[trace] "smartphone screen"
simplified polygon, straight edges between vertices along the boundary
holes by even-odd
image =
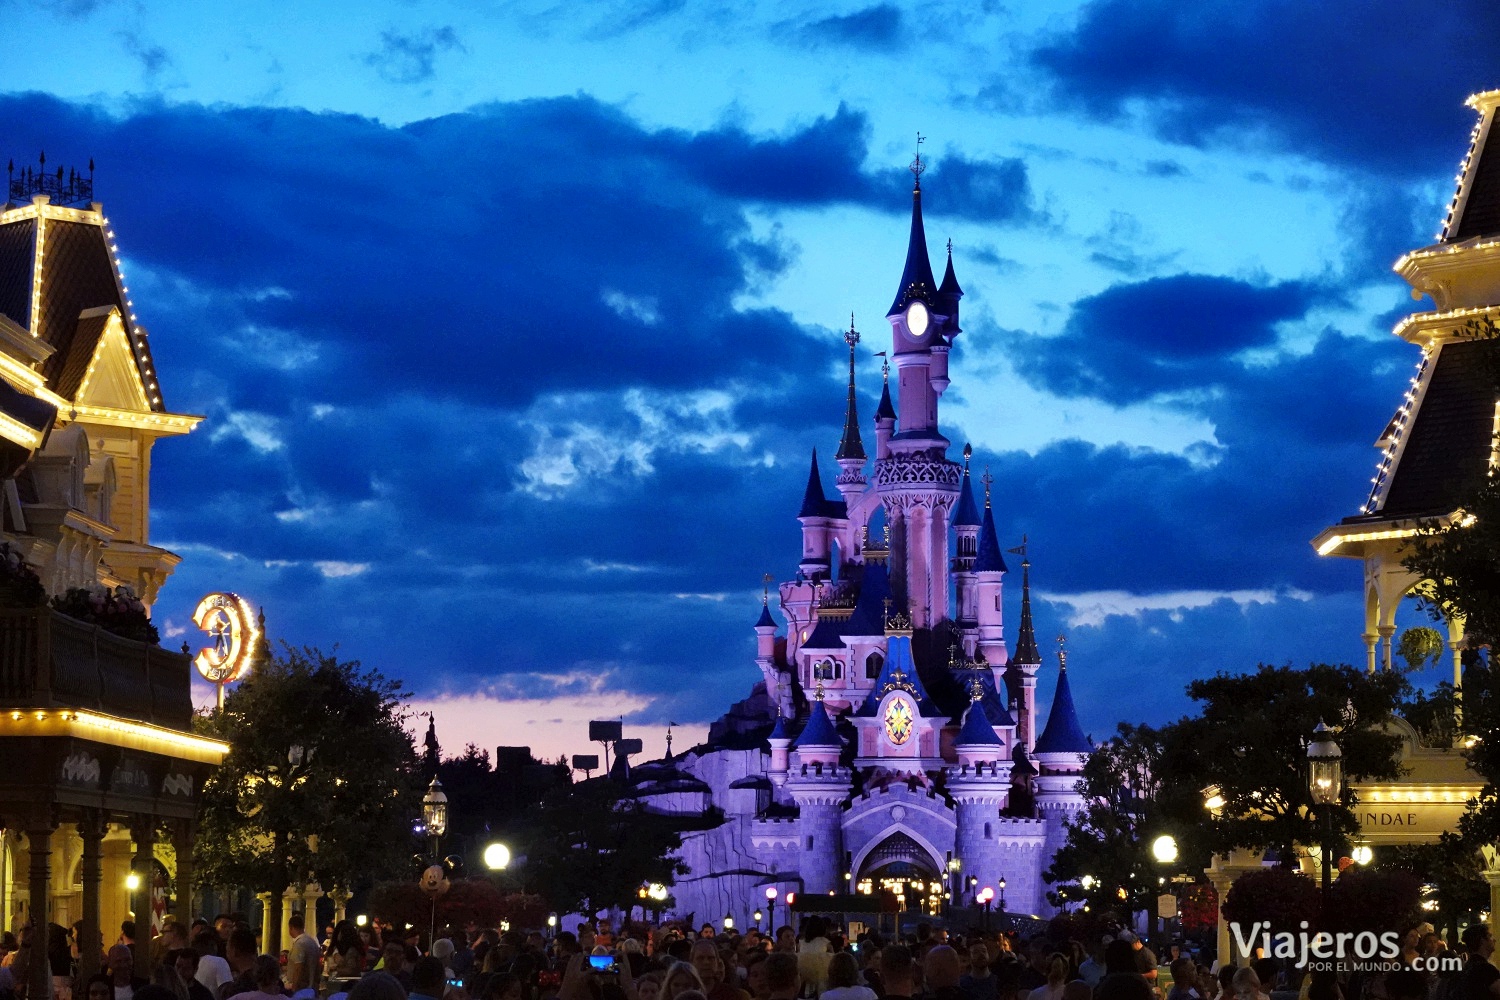
[[[589,958],[589,963],[593,972],[600,973],[614,973],[618,972],[618,967],[614,956],[610,955],[591,955]]]

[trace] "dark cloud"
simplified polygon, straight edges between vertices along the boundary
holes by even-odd
[[[1014,341],[1013,354],[1022,371],[1036,376],[1045,387],[1063,396],[1088,396],[1121,405],[1170,393],[1207,389],[1242,370],[1232,357],[1241,350],[1269,346],[1276,341],[1276,324],[1303,316],[1321,291],[1306,283],[1290,281],[1261,287],[1232,278],[1191,274],[1180,274],[1113,286],[1095,295],[1077,301],[1061,335],[1047,338],[1024,336]]]
[[[1031,60],[1053,79],[1057,99],[1096,117],[1122,118],[1143,102],[1150,122],[1162,137],[1187,143],[1254,144],[1267,139],[1284,150],[1405,177],[1424,175],[1458,161],[1473,118],[1460,104],[1468,94],[1500,84],[1500,8],[1486,0],[1462,0],[1423,8],[1419,17],[1405,0],[1318,4],[1273,0],[1247,4],[1233,0],[1207,0],[1187,12],[1173,0],[1093,0],[1073,28],[1036,48]]]
[[[906,36],[903,14],[899,7],[886,3],[868,7],[846,15],[835,15],[811,22],[802,27],[799,33],[803,40],[810,43],[831,43],[871,49],[890,51],[904,47]]]
[[[120,32],[119,37],[126,53],[140,65],[143,76],[148,83],[156,82],[163,72],[172,65],[172,58],[165,48],[148,40],[136,31]],[[83,16],[91,12],[92,8],[71,16]]]
[[[363,62],[374,69],[387,82],[399,84],[413,84],[424,83],[434,78],[436,58],[440,53],[464,49],[454,29],[449,25],[408,33],[385,31],[381,33],[379,48],[363,56]]]

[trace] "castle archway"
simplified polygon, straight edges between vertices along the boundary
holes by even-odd
[[[944,890],[941,879],[941,866],[931,852],[905,831],[898,830],[881,839],[860,858],[855,880],[856,891],[867,894],[884,890],[894,894],[903,908],[929,914],[940,913]]]

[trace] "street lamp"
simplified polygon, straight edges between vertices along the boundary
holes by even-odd
[[[558,920],[558,915],[554,912],[549,914],[546,921],[551,935],[555,937]]]
[[[999,908],[1002,915],[1006,909],[1005,895],[1006,881],[1003,875],[998,880],[999,893],[1000,893]]]
[[[125,880],[125,886],[128,892],[132,893],[136,892],[140,889],[141,881],[139,874],[130,871]]]
[[[765,897],[767,901],[768,913],[768,928],[774,935],[775,931],[775,909],[778,892],[776,886],[768,886],[765,890]]]
[[[729,915],[724,915],[722,922],[723,928],[726,932],[734,930],[734,922],[733,917]]]
[[[1175,838],[1168,834],[1164,834],[1157,837],[1152,843],[1151,848],[1154,859],[1161,864],[1171,864],[1177,861],[1179,854],[1178,846]]]
[[[511,860],[511,852],[505,844],[498,842],[494,842],[487,845],[483,853],[483,861],[487,869],[491,871],[502,871],[507,868]]]
[[[763,919],[764,915],[762,910],[756,909],[753,914],[753,918],[755,922],[756,928],[758,931],[760,928],[760,924]]]
[[[1333,806],[1339,803],[1342,780],[1342,754],[1332,731],[1321,720],[1313,732],[1313,738],[1307,749],[1309,768],[1309,787],[1311,798],[1318,808],[1323,829],[1322,862],[1322,888],[1326,894],[1331,884]]]
[[[438,855],[438,842],[446,831],[448,818],[448,799],[435,775],[422,801],[423,815],[430,846],[430,853],[435,860]]]

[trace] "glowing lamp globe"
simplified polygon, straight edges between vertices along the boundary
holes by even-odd
[[[1342,781],[1342,753],[1334,739],[1332,731],[1321,720],[1313,733],[1313,740],[1309,743],[1307,753],[1309,765],[1309,790],[1314,803],[1321,806],[1339,803]]]
[[[508,847],[502,843],[496,842],[487,845],[483,853],[483,860],[486,867],[492,871],[499,871],[507,868],[511,860],[511,853]]]
[[[1177,842],[1171,835],[1164,834],[1157,837],[1152,843],[1151,848],[1154,859],[1161,864],[1172,864],[1178,859],[1179,853]]]

